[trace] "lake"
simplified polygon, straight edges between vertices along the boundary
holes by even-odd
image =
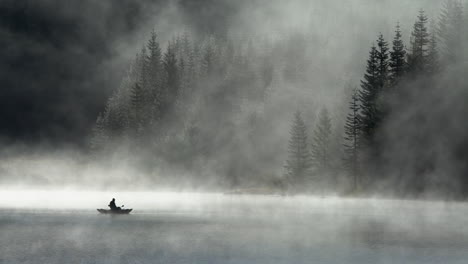
[[[356,199],[332,197],[231,195],[211,193],[143,192],[87,192],[72,190],[57,191],[45,190],[2,190],[0,194],[0,263],[242,263],[403,263],[468,263],[468,205],[464,203],[370,199]],[[135,210],[129,215],[100,215],[95,208],[104,208],[114,196],[118,204]]]

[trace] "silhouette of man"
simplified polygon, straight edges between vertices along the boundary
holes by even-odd
[[[108,206],[109,206],[111,210],[121,210],[121,207],[117,207],[115,203],[115,198],[113,198],[109,204]]]

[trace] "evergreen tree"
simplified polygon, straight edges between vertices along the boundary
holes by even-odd
[[[294,119],[290,133],[290,136],[288,152],[288,159],[285,166],[286,172],[286,176],[291,183],[295,185],[299,186],[305,182],[310,175],[312,163],[311,162],[311,155],[308,146],[307,132],[307,128],[302,118],[300,111],[297,111],[294,116]]]
[[[144,125],[145,125],[144,110],[144,105],[143,105],[145,101],[144,93],[143,89],[139,83],[135,83],[132,88],[131,93],[131,105],[133,112],[134,125],[134,129],[139,132],[142,130]]]
[[[138,82],[142,89],[146,89],[149,85],[149,81],[148,77],[149,77],[148,73],[147,48],[143,46],[139,54],[140,58],[137,59],[138,65],[137,64],[138,70],[137,68],[138,76]]]
[[[185,59],[187,59],[193,51],[192,48],[192,44],[190,40],[190,38],[188,32],[184,31],[184,32],[182,35],[182,53]]]
[[[156,87],[161,84],[159,83],[161,80],[160,72],[161,64],[161,50],[158,42],[157,41],[157,35],[154,30],[151,32],[151,36],[148,41],[147,46],[148,53],[146,58],[148,67],[148,73],[150,81],[150,84],[155,87]]]
[[[195,49],[190,49],[187,60],[187,71],[188,77],[192,85],[197,75],[197,70],[196,66],[197,62],[197,57],[196,57],[198,53]]]
[[[358,178],[359,162],[360,135],[361,131],[361,121],[359,99],[359,95],[357,90],[355,89],[352,95],[351,100],[349,104],[349,112],[346,118],[345,128],[344,145],[344,166],[348,171],[352,177],[353,185],[353,190],[355,191],[359,188],[360,182]]]
[[[378,74],[378,86],[381,92],[387,85],[388,79],[389,57],[389,51],[388,44],[385,40],[382,34],[380,32],[380,34],[377,41],[377,52]]]
[[[202,51],[199,43],[194,43],[193,46],[192,56],[190,57],[189,58],[189,67],[193,68],[194,79],[198,79],[204,73],[203,70],[202,55]]]
[[[162,111],[165,116],[170,112],[173,105],[174,105],[179,94],[180,82],[178,65],[174,43],[169,43],[166,53],[164,55],[163,63],[165,71],[166,80],[165,101],[163,104],[163,109]]]
[[[90,146],[91,150],[96,151],[101,150],[108,142],[108,136],[106,132],[106,127],[107,123],[103,115],[100,113],[98,116],[94,127],[93,127],[91,140],[90,142]]]
[[[361,103],[362,117],[362,123],[361,127],[363,140],[362,142],[368,147],[372,145],[376,128],[380,118],[380,114],[377,102],[379,94],[379,75],[378,52],[374,44],[371,49],[367,63],[366,72],[362,81],[361,79],[361,89],[359,92],[359,99]]]
[[[427,59],[430,40],[430,35],[428,32],[427,25],[428,19],[423,10],[420,10],[416,21],[413,27],[413,30],[411,34],[411,53],[409,54],[408,61],[411,72],[415,75],[427,72]]]
[[[110,98],[106,106],[104,119],[106,120],[106,129],[110,137],[116,137],[120,136],[126,127],[126,117],[122,106],[118,100],[117,95]]]
[[[180,58],[178,65],[179,87],[179,91],[177,96],[176,105],[176,113],[178,116],[178,118],[184,118],[190,110],[189,105],[186,101],[191,97],[192,93],[192,82],[190,73],[185,58]]]
[[[439,59],[439,55],[437,42],[435,33],[431,33],[429,45],[428,49],[427,64],[427,74],[432,75],[438,72],[440,68]]]
[[[404,44],[402,38],[401,30],[399,24],[397,24],[395,32],[395,37],[394,37],[392,50],[390,53],[390,58],[389,67],[391,86],[395,86],[398,82],[404,75],[406,71],[406,53]]]
[[[319,115],[319,119],[313,134],[311,146],[311,151],[313,164],[316,169],[321,172],[328,171],[331,167],[331,136],[332,130],[331,120],[328,113],[327,109],[324,108]]]
[[[147,75],[148,83],[148,94],[147,99],[148,109],[145,110],[151,112],[151,119],[156,121],[160,119],[160,115],[159,108],[162,103],[163,83],[163,79],[161,65],[161,50],[158,42],[157,41],[157,33],[153,30],[147,44],[148,53],[145,59],[147,66],[145,70]]]
[[[205,48],[201,63],[201,73],[204,75],[209,75],[213,73],[214,72],[215,64],[215,53],[213,41],[210,38],[210,40],[205,46]]]
[[[445,0],[442,7],[441,13],[439,19],[439,23],[437,31],[437,35],[440,45],[442,55],[444,63],[453,63],[457,62],[460,58],[462,54],[463,40],[463,7],[460,1],[454,0]]]

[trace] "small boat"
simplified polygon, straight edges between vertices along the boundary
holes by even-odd
[[[125,209],[117,210],[101,209],[97,209],[98,212],[104,214],[128,214],[134,209]]]

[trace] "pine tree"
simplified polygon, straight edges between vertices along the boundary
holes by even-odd
[[[192,43],[191,43],[189,35],[187,31],[183,31],[185,32],[182,35],[182,53],[185,59],[187,59],[193,51],[192,48]]]
[[[201,68],[201,73],[204,75],[209,75],[213,73],[214,72],[215,64],[215,53],[213,41],[210,38],[210,41],[206,44],[203,56],[202,55]]]
[[[328,171],[331,167],[331,136],[332,130],[331,120],[329,116],[328,112],[325,107],[319,114],[319,119],[313,134],[311,146],[311,151],[313,164],[315,168],[319,171],[324,172]]]
[[[426,69],[427,67],[427,72],[430,76],[436,73],[440,70],[439,57],[438,47],[435,33],[431,33],[431,35],[428,49],[427,64]]]
[[[392,50],[390,53],[389,72],[390,70],[390,81],[392,86],[395,86],[398,82],[404,75],[406,72],[407,65],[406,60],[406,53],[404,44],[402,38],[401,30],[399,24],[397,24],[395,32],[395,37],[394,37]]]
[[[440,45],[442,55],[444,63],[454,63],[458,61],[462,55],[463,39],[463,6],[459,1],[455,0],[445,0],[442,7],[441,13],[439,18],[439,22],[437,31],[437,35]]]
[[[377,51],[378,73],[378,86],[381,92],[387,85],[388,79],[389,57],[389,51],[388,44],[385,40],[382,34],[380,32],[380,34],[377,41]]]
[[[192,56],[190,57],[189,58],[189,67],[191,67],[193,71],[194,76],[194,80],[200,78],[204,72],[203,71],[202,55],[202,51],[200,46],[199,43],[194,43],[193,46]]]
[[[104,118],[106,121],[106,129],[110,137],[117,137],[121,135],[126,128],[126,114],[124,113],[125,109],[123,109],[123,105],[118,101],[118,94],[114,95],[108,101],[104,113]]]
[[[361,131],[361,121],[359,99],[359,95],[357,90],[355,89],[352,95],[351,100],[349,104],[349,112],[346,119],[345,128],[345,135],[344,137],[345,143],[343,144],[344,148],[344,166],[350,173],[352,178],[353,184],[353,190],[355,191],[359,188],[360,182],[358,178],[359,162],[360,135]]]
[[[134,124],[134,128],[135,130],[140,132],[145,124],[144,111],[144,105],[143,105],[145,101],[144,93],[143,89],[139,83],[135,83],[132,88],[131,93],[131,105],[133,112]]]
[[[108,142],[109,138],[106,132],[106,123],[107,123],[103,115],[100,113],[98,116],[95,124],[92,131],[92,135],[90,143],[90,147],[92,151],[96,151],[100,150],[104,147],[105,147]]]
[[[294,119],[290,133],[291,137],[289,141],[288,155],[288,159],[285,166],[286,172],[286,176],[291,183],[295,185],[299,186],[305,182],[310,175],[311,171],[310,170],[312,165],[311,162],[311,155],[308,146],[307,132],[307,128],[302,118],[300,111],[297,111],[294,116]]]
[[[415,75],[427,72],[426,66],[427,66],[428,47],[430,42],[427,26],[428,19],[423,10],[420,10],[416,21],[413,27],[413,30],[411,36],[411,52],[408,57],[408,61],[411,72]]]
[[[139,63],[138,68],[138,82],[142,89],[146,89],[148,87],[149,83],[148,66],[147,56],[147,51],[146,47],[143,46],[139,54],[140,58],[138,58],[137,62]]]
[[[163,84],[163,78],[161,62],[161,50],[158,42],[157,41],[157,33],[153,30],[147,44],[148,54],[145,59],[147,64],[146,72],[148,80],[148,86],[147,107],[146,111],[150,112],[151,116],[151,120],[157,121],[161,119],[160,106],[162,104]]]
[[[362,124],[361,128],[362,132],[362,143],[369,147],[372,145],[375,131],[377,127],[379,121],[380,115],[377,102],[379,94],[379,77],[378,52],[374,44],[374,46],[371,49],[367,63],[366,72],[364,76],[364,80],[361,80],[361,89],[359,92],[359,99],[361,103],[362,117]]]
[[[191,81],[189,69],[185,59],[181,57],[178,64],[179,87],[178,98],[176,102],[176,111],[177,115],[181,118],[189,111],[189,107],[187,103],[184,103],[190,98],[191,94],[192,83]]]
[[[165,114],[168,114],[175,102],[179,94],[180,82],[179,76],[179,72],[174,43],[169,43],[166,53],[164,55],[163,63],[165,72],[166,80],[165,84],[166,88],[165,95],[165,101],[163,104],[163,108],[165,108],[161,111]]]

